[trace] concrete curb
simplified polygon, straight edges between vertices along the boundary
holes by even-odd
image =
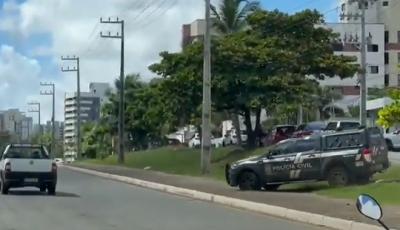
[[[306,212],[260,203],[233,198],[214,194],[207,193],[189,189],[156,183],[118,175],[112,174],[65,165],[63,167],[79,172],[97,176],[107,179],[111,179],[129,184],[172,194],[210,202],[236,208],[268,215],[287,219],[309,224],[326,227],[334,229],[349,230],[381,230],[382,228],[378,226],[342,219],[322,215]]]

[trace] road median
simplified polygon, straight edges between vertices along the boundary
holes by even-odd
[[[266,203],[264,199],[261,203],[256,201],[261,197],[265,197],[269,195],[276,196],[283,195],[282,199],[287,198],[295,194],[287,194],[260,192],[241,192],[230,190],[236,195],[230,195],[220,191],[216,188],[214,182],[209,182],[210,189],[195,189],[191,186],[177,186],[168,184],[168,180],[165,180],[166,183],[160,183],[159,181],[143,180],[143,174],[149,173],[150,174],[154,172],[143,171],[140,179],[134,177],[135,172],[131,171],[132,175],[127,175],[127,171],[132,170],[114,166],[114,173],[110,167],[91,166],[84,166],[80,165],[79,167],[75,166],[63,166],[69,169],[97,176],[104,178],[118,181],[133,185],[181,196],[190,198],[214,203],[245,210],[292,220],[315,225],[322,226],[334,229],[355,230],[375,230],[382,229],[371,222],[363,223],[354,219],[340,218],[334,216],[330,216],[323,212],[318,213],[295,209],[288,207],[270,204]],[[174,175],[167,175],[156,173],[161,177],[176,176]],[[251,200],[245,198],[249,196],[258,198]],[[302,194],[299,194],[300,199],[306,200],[306,198],[301,198]],[[181,181],[185,178],[174,178]],[[350,208],[356,213],[355,207]],[[337,208],[335,212],[342,213]],[[321,198],[316,198],[315,203]],[[304,203],[306,208],[309,203]],[[148,178],[156,177],[153,175]],[[160,178],[161,181],[166,178]]]

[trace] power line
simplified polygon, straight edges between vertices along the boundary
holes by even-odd
[[[145,23],[139,26],[142,27],[146,27],[159,20],[161,15],[163,15],[169,10],[175,6],[178,1],[179,0],[175,0],[173,1],[172,2],[172,3],[161,11],[160,12],[158,15],[153,18],[153,20],[149,20]],[[161,9],[161,7],[158,8]]]

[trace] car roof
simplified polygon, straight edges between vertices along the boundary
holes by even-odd
[[[353,119],[355,120],[349,119],[335,119],[333,120],[329,120],[326,122],[330,122],[328,123],[333,122],[349,122],[356,123],[360,123],[359,120]]]
[[[329,136],[333,136],[347,134],[361,133],[365,131],[367,129],[352,129],[348,130],[340,131],[324,133],[319,134],[319,135],[324,137]]]
[[[39,148],[43,147],[43,145],[37,144],[10,144],[10,147],[20,147],[24,148],[24,147],[28,148],[30,147],[35,148]]]

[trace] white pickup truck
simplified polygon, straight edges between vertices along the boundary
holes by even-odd
[[[1,193],[7,195],[10,188],[25,187],[35,187],[39,188],[41,192],[47,191],[49,195],[55,195],[57,179],[57,165],[50,157],[45,147],[41,145],[21,144],[11,144],[6,147],[0,159]]]

